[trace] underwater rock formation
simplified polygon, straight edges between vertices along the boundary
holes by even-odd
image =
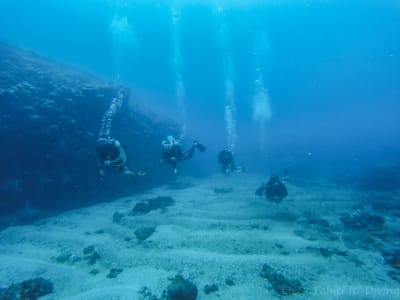
[[[42,278],[36,278],[30,279],[17,284],[13,284],[7,288],[0,292],[0,300],[35,300],[41,297],[53,292],[53,286],[52,282]]]
[[[177,275],[173,280],[173,282],[169,285],[167,290],[165,291],[164,292],[164,298],[167,300],[194,300],[197,298],[198,290],[195,284],[179,275]]]
[[[89,75],[49,61],[36,55],[19,50],[0,43],[0,137],[0,214],[3,215],[20,210],[28,206],[44,210],[60,210],[79,207],[155,186],[166,182],[167,175],[161,174],[158,163],[160,147],[159,143],[166,134],[176,134],[177,130],[173,124],[166,123],[140,110],[131,97],[129,89],[99,80]],[[153,176],[140,177],[134,185],[117,174],[112,174],[103,181],[99,179],[95,149],[95,144],[104,114],[117,94],[123,94],[123,105],[114,118],[112,135],[120,141],[127,155],[127,164],[133,168],[142,169]]]
[[[301,284],[301,282],[295,279],[289,279],[283,275],[279,273],[273,268],[267,264],[264,264],[261,272],[260,276],[267,279],[278,293],[282,295],[290,295],[298,293],[304,293],[304,290]]]
[[[134,233],[138,240],[144,241],[145,240],[148,238],[155,232],[156,228],[155,226],[148,226],[144,227],[140,227],[137,229],[136,229]]]
[[[162,209],[164,209],[168,207],[173,205],[175,202],[171,197],[167,196],[158,196],[158,197],[150,199],[145,202],[138,202],[132,210],[132,214],[135,215],[140,215],[148,213],[153,210]]]

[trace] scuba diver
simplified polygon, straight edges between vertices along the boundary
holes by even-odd
[[[132,170],[126,165],[126,156],[124,151],[119,141],[110,137],[100,137],[96,142],[96,149],[100,171],[99,170],[101,178],[103,178],[105,174],[104,167],[109,167],[117,170],[123,173],[124,175],[133,179],[137,176],[141,176],[146,175],[145,172],[140,171]]]
[[[256,191],[255,194],[261,197],[264,193],[268,200],[269,200],[276,203],[280,203],[288,194],[287,189],[285,185],[280,179],[278,175],[274,174],[272,174],[269,180],[266,184],[262,184]]]
[[[218,162],[220,163],[222,172],[224,173],[233,172],[240,172],[242,171],[242,167],[240,167],[236,166],[234,161],[233,152],[229,149],[225,149],[221,151],[220,152],[218,156]]]
[[[172,136],[168,136],[166,140],[162,141],[161,146],[162,144],[162,152],[161,156],[160,163],[166,161],[172,165],[174,174],[178,173],[177,163],[181,161],[191,159],[193,156],[196,148],[201,152],[205,152],[205,146],[201,144],[194,140],[190,149],[184,152],[181,145],[179,141]]]

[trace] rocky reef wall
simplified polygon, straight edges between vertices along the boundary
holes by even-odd
[[[6,215],[23,209],[58,210],[74,208],[157,186],[168,181],[170,177],[165,169],[159,167],[160,141],[168,133],[176,133],[176,126],[148,114],[133,105],[135,99],[128,88],[100,80],[92,76],[65,66],[51,62],[34,54],[19,50],[4,44],[0,45],[0,215]],[[141,169],[147,172],[147,176],[139,178],[135,184],[114,172],[101,181],[98,172],[95,148],[95,144],[103,116],[118,93],[123,95],[123,104],[113,120],[112,135],[120,141],[127,155],[127,162],[133,168]]]

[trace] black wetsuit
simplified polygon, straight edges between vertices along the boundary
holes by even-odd
[[[226,173],[228,171],[232,171],[237,169],[235,165],[234,164],[234,160],[232,152],[228,150],[223,150],[219,153],[218,160],[222,167],[222,172]]]
[[[120,171],[124,170],[125,161],[124,160],[124,156],[121,155],[121,148],[115,145],[115,141],[112,139],[100,139],[97,141],[96,150],[98,159],[101,166],[102,167],[104,166],[104,162],[107,161],[112,161],[113,163],[111,166],[119,170]],[[121,158],[120,160],[114,161],[119,158]]]
[[[284,183],[280,181],[279,177],[277,176],[272,176],[268,182],[269,183],[261,185],[256,191],[255,194],[259,196],[260,196],[264,193],[268,200],[278,203],[282,201],[288,194],[287,189]]]
[[[192,158],[196,147],[194,144],[189,150],[190,151],[183,152],[180,144],[173,144],[168,148],[164,148],[162,153],[161,158],[162,159],[173,165],[174,169],[175,169],[178,162],[184,160],[186,160]]]

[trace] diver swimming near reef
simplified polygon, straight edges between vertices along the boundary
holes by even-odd
[[[176,139],[172,136],[168,136],[166,140],[162,141],[161,146],[162,144],[162,152],[161,156],[160,163],[166,161],[173,166],[173,172],[176,174],[178,171],[177,167],[177,163],[181,161],[191,159],[193,156],[196,148],[201,152],[205,152],[205,146],[201,144],[194,140],[191,148],[187,151],[183,151],[179,140]]]
[[[133,170],[126,165],[126,155],[119,141],[115,139],[108,137],[100,137],[96,143],[96,149],[98,160],[100,176],[103,178],[105,174],[105,168],[108,167],[115,169],[121,172],[125,175],[133,179],[137,176],[142,176],[146,173],[142,171]]]
[[[146,172],[133,170],[126,165],[126,155],[119,141],[111,137],[112,121],[116,113],[120,108],[122,104],[123,97],[123,93],[119,90],[118,96],[113,99],[109,108],[103,116],[101,129],[99,135],[99,137],[96,142],[96,150],[99,168],[100,170],[99,172],[102,179],[105,175],[105,171],[106,167],[112,168],[117,170],[121,172],[125,175],[133,179],[137,176],[144,176]]]
[[[276,203],[280,203],[288,194],[287,189],[285,185],[281,180],[278,175],[274,174],[272,174],[268,182],[263,184],[256,190],[255,194],[261,197],[264,194],[268,200],[269,200]]]

